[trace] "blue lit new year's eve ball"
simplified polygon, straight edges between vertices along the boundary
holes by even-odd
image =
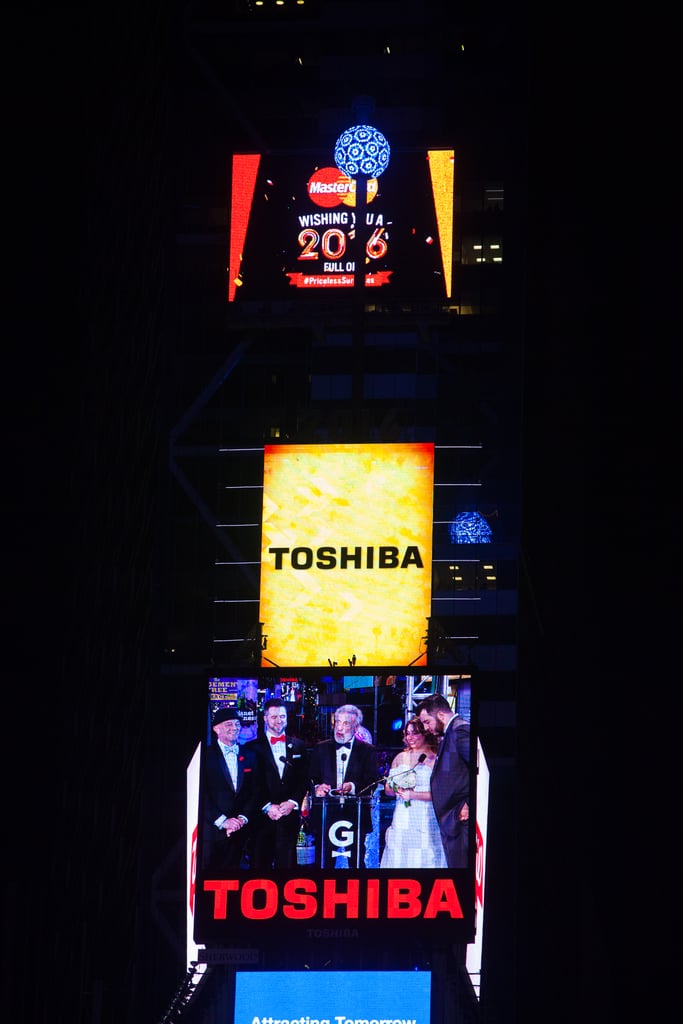
[[[390,155],[390,146],[383,134],[373,127],[366,125],[358,125],[344,131],[335,144],[334,158],[337,168],[349,177],[354,178],[361,174],[374,178],[378,178],[388,166]]]
[[[449,525],[450,539],[452,543],[462,544],[491,543],[492,531],[490,526],[481,514],[476,511],[459,513]]]

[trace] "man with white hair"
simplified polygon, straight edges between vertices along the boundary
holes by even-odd
[[[356,739],[356,731],[362,719],[361,709],[351,704],[344,704],[337,709],[334,716],[334,738],[319,743],[311,752],[310,771],[313,792],[317,798],[338,798],[341,803],[348,797],[363,798],[360,813],[360,825],[359,848],[363,856],[366,836],[372,832],[372,822],[369,793],[378,776],[376,748],[372,744]]]

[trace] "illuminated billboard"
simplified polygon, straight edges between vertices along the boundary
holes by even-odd
[[[186,900],[186,953],[188,966],[199,959],[199,949],[194,940],[194,918],[197,872],[197,859],[199,824],[198,812],[199,802],[201,745],[198,745],[186,770]]]
[[[474,941],[468,945],[466,955],[466,965],[477,999],[481,994],[481,979],[483,944],[486,877],[486,863],[490,773],[481,743],[478,739],[477,744],[477,778],[475,856],[475,910],[476,932]]]
[[[316,155],[233,154],[230,196],[230,237],[227,273],[229,302],[280,300],[295,297],[300,300],[332,292],[338,295],[353,293],[358,265],[363,265],[363,284],[375,298],[448,300],[452,295],[455,164],[453,149],[426,149],[408,152],[392,151],[391,160],[379,178],[366,178],[366,200],[361,231],[356,230],[356,180],[343,173],[335,164],[332,148]]]
[[[236,971],[234,1024],[263,1024],[267,1022],[333,1022],[374,1021],[395,1024],[430,1024],[431,996],[431,973],[427,971],[355,971],[351,974],[339,971]]]
[[[382,698],[394,690],[395,675],[375,677],[374,704],[379,707],[379,717],[366,705],[363,712],[361,689],[348,686],[349,670],[336,676],[310,673],[295,680],[290,674],[258,676],[258,735],[243,742],[238,705],[211,701],[206,742],[203,744],[196,882],[194,887],[194,941],[210,950],[220,946],[255,944],[258,948],[325,937],[380,942],[388,928],[411,943],[421,939],[470,943],[475,935],[475,829],[468,830],[462,861],[452,863],[437,819],[437,791],[432,792],[432,778],[443,739],[422,733],[416,740],[414,720],[422,701],[450,689],[447,717],[451,736],[461,734],[458,769],[451,749],[443,759],[446,788],[464,787],[462,810],[453,806],[443,812],[449,833],[454,815],[467,819],[476,799],[476,741],[472,731],[473,695],[470,675],[414,676],[410,693],[404,693],[403,727],[389,746],[377,743],[377,724],[380,719]],[[337,736],[340,723],[353,721],[346,744]],[[273,714],[278,728],[273,732],[268,715]],[[232,743],[232,767],[227,766]]]
[[[431,605],[434,445],[426,443],[397,444],[281,445],[265,446],[260,594],[260,618],[264,639],[262,666],[319,666],[336,664],[365,666],[424,665],[427,657],[425,639]]]

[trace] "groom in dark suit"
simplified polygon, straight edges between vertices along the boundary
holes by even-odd
[[[431,793],[434,810],[439,823],[442,843],[449,868],[466,868],[468,863],[469,841],[470,763],[470,724],[452,710],[446,698],[439,694],[433,694],[423,699],[414,710],[427,731],[440,738],[436,761],[431,776]]]
[[[355,705],[347,704],[336,709],[334,720],[334,737],[315,746],[311,752],[310,769],[314,795],[319,798],[336,797],[365,797],[361,804],[359,847],[361,860],[364,856],[366,836],[372,831],[372,819],[369,795],[372,787],[378,780],[376,748],[372,745],[356,738],[355,733],[362,719],[362,713]]]

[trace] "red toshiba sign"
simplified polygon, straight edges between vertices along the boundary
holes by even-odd
[[[219,943],[238,934],[245,941],[269,942],[269,936],[281,943],[285,934],[309,938],[319,929],[352,929],[350,937],[362,935],[366,938],[382,934],[388,925],[394,928],[404,924],[410,928],[409,935],[414,939],[422,926],[432,938],[442,932],[453,941],[469,941],[473,931],[471,874],[467,872],[430,872],[423,878],[394,872],[354,877],[348,870],[342,877],[249,878],[205,878],[196,894],[195,937],[202,943]],[[278,929],[269,928],[276,922]]]
[[[284,917],[293,920],[309,920],[320,916],[324,920],[335,920],[340,909],[347,920],[371,920],[380,918],[380,908],[388,920],[421,918],[432,920],[443,914],[450,920],[460,920],[464,917],[453,878],[434,879],[425,892],[417,880],[410,878],[378,878],[354,879],[340,885],[336,879],[327,879],[320,884],[310,878],[288,879],[282,886],[270,879],[250,879],[242,884],[237,880],[204,880],[204,891],[214,893],[213,920],[228,920],[228,895],[235,893],[230,905],[234,913],[238,905],[241,916],[253,920],[273,919],[281,911]]]

